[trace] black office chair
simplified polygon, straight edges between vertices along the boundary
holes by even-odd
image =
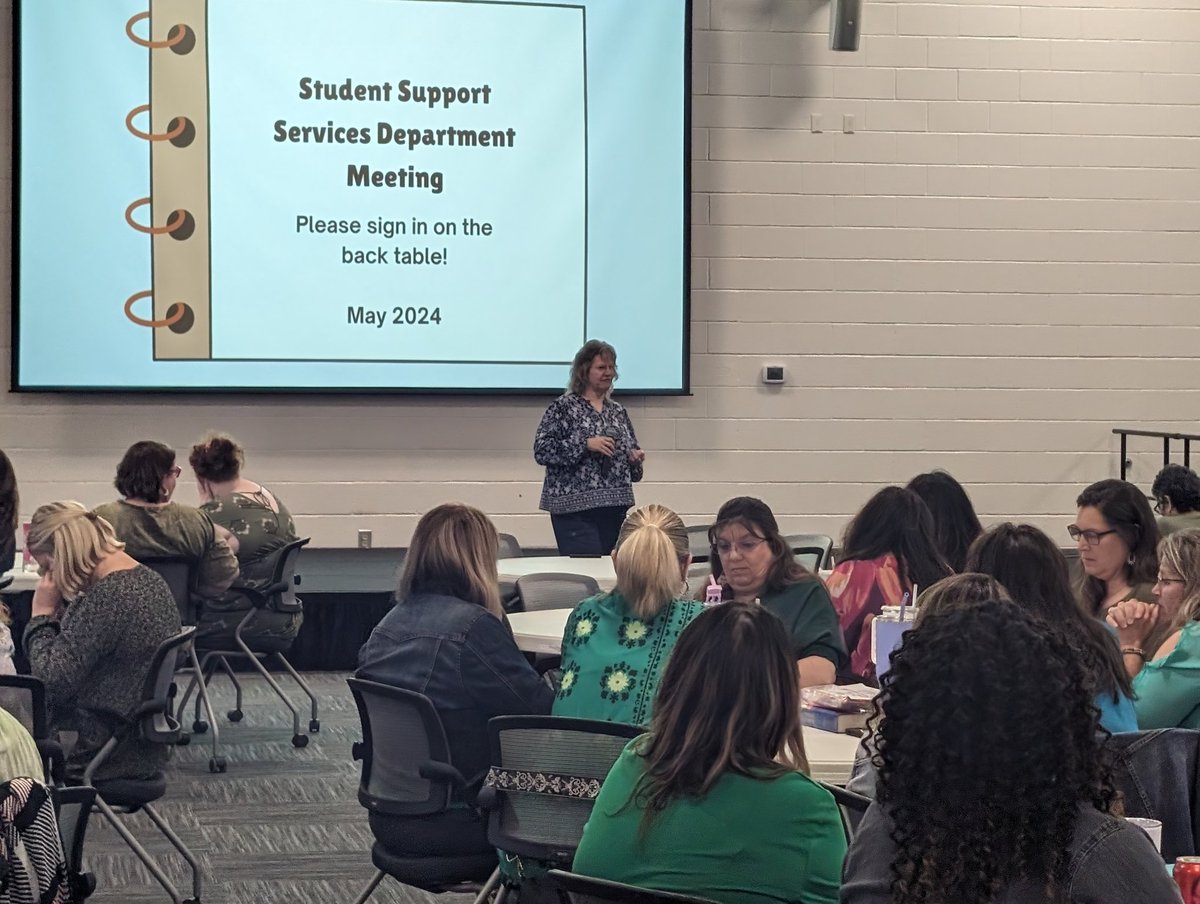
[[[813,572],[832,566],[832,556],[833,542],[832,538],[826,535],[814,534],[796,534],[785,536],[785,540],[791,549],[797,561]]]
[[[571,904],[593,904],[597,902],[621,902],[625,904],[717,904],[710,899],[647,889],[616,882],[584,876],[561,870],[551,870],[547,875],[547,882],[567,895]]]
[[[194,570],[191,560],[181,557],[146,557],[138,561],[159,574],[167,584],[176,602],[183,627],[196,626],[197,612],[193,602]],[[190,674],[197,684],[200,700],[208,717],[208,721],[195,718],[192,727],[194,732],[200,735],[212,729],[211,741],[212,751],[208,765],[211,773],[224,773],[227,768],[227,760],[220,754],[218,726],[206,683],[196,680],[203,674],[194,643],[190,643],[179,651],[178,671]],[[179,744],[188,744],[191,738],[185,731],[179,735]],[[183,706],[181,702],[177,714],[182,722]],[[189,682],[189,694],[193,686]]]
[[[601,589],[596,579],[584,575],[565,573],[536,573],[519,577],[516,583],[517,594],[520,600],[519,608],[514,610],[527,612],[556,609],[570,609],[584,599],[599,594]]]
[[[49,725],[45,687],[40,679],[27,675],[0,675],[0,706],[20,722],[33,739],[43,762],[47,784],[57,784],[62,782],[65,774],[65,758],[63,749],[51,732]]]
[[[13,576],[7,575],[0,573],[0,591],[1,591],[8,587],[13,582],[14,578]]]
[[[179,723],[172,713],[172,698],[175,692],[174,677],[177,657],[191,646],[197,629],[189,627],[160,645],[154,656],[144,682],[141,703],[125,724],[120,727],[88,764],[84,772],[82,784],[91,786],[96,790],[95,807],[167,892],[174,904],[200,904],[202,876],[199,864],[194,855],[151,805],[165,795],[167,786],[164,772],[147,779],[96,779],[97,772],[121,741],[134,734],[152,744],[175,745],[182,734]],[[142,810],[188,864],[192,872],[192,896],[185,901],[157,862],[135,838],[118,816],[134,814]]]
[[[847,842],[851,840],[863,815],[872,802],[871,798],[849,791],[842,787],[818,780],[819,785],[831,793],[838,806]]]
[[[235,708],[226,713],[232,723],[243,719],[243,688],[228,662],[229,658],[246,659],[258,671],[291,713],[293,726],[292,744],[300,749],[308,745],[309,737],[301,730],[300,712],[262,663],[272,659],[288,673],[310,700],[310,719],[307,730],[314,733],[320,730],[317,696],[287,660],[283,651],[252,637],[244,638],[243,633],[262,610],[286,613],[302,612],[302,603],[294,588],[301,583],[296,566],[301,549],[311,541],[308,537],[288,543],[272,554],[274,564],[272,582],[261,588],[235,585],[229,590],[246,596],[253,605],[236,627],[234,638],[237,649],[213,649],[206,646],[203,635],[198,636],[198,651],[202,656],[200,666],[203,683],[209,683],[219,666],[234,685],[236,697]],[[181,713],[198,681],[194,676],[178,705]],[[200,718],[200,700],[198,696],[196,703],[194,727],[204,724]]]
[[[58,826],[74,902],[81,901],[91,896],[96,886],[96,879],[92,873],[84,871],[82,861],[88,822],[95,802],[96,790],[89,786],[53,787],[51,791],[57,814]]]
[[[692,525],[685,528],[688,536],[689,548],[694,563],[709,563],[712,550],[709,540],[709,532],[712,525]]]
[[[631,739],[643,733],[642,727],[611,722],[548,716],[505,716],[489,719],[490,768],[477,800],[488,816],[488,841],[509,856],[528,858],[545,865],[569,868],[604,778]],[[501,888],[495,904],[503,903],[511,889]]]
[[[430,700],[421,694],[352,677],[348,680],[360,717],[363,740],[352,747],[353,757],[363,763],[358,795],[360,803],[373,814],[404,817],[430,817],[449,812],[453,793],[469,803],[474,799],[473,787],[451,763],[445,732],[440,719]],[[486,882],[481,899],[500,883],[495,850],[481,847],[480,852],[435,857],[398,854],[376,839],[370,855],[377,872],[355,903],[364,904],[387,874],[406,885],[437,893],[469,883]]]

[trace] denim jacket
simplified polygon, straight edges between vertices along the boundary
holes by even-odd
[[[1200,845],[1200,787],[1200,731],[1174,728],[1113,735],[1108,742],[1114,761],[1114,782],[1123,795],[1126,815],[1156,819],[1162,822],[1162,853],[1165,860],[1173,861],[1179,856],[1196,854]]]
[[[1069,853],[1065,894],[1060,900],[1074,904],[1180,904],[1179,892],[1149,838],[1141,829],[1122,819],[1098,811],[1089,805],[1080,804]],[[896,853],[896,843],[891,839],[895,826],[877,801],[868,808],[850,845],[845,864],[840,904],[891,904],[893,877],[891,865]],[[1013,883],[998,896],[996,904],[1049,904],[1050,900],[1034,881],[1020,880]]]
[[[520,653],[507,625],[480,606],[453,597],[434,594],[414,594],[398,604],[382,619],[360,651],[357,677],[421,693],[429,698],[438,712],[446,732],[452,762],[469,781],[489,766],[487,721],[497,715],[549,713],[555,692]]]

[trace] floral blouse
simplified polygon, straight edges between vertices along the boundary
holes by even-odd
[[[875,666],[871,654],[871,623],[880,613],[883,605],[899,605],[905,592],[911,592],[911,585],[901,575],[895,555],[888,554],[872,560],[851,560],[840,562],[826,580],[826,585],[841,626],[846,646],[850,653],[850,669],[855,678],[873,683],[875,679]]]
[[[534,441],[534,460],[547,468],[539,508],[553,514],[563,514],[610,506],[631,506],[635,503],[631,484],[643,479],[642,463],[630,464],[629,453],[640,446],[625,407],[607,398],[598,412],[588,400],[575,393],[566,393],[551,403],[542,417]],[[586,449],[587,439],[599,435],[608,435],[615,440],[615,452],[611,458]]]
[[[623,596],[617,590],[582,601],[572,612],[565,627],[562,648],[562,678],[552,712],[556,715],[642,725],[648,723],[653,703],[667,659],[681,632],[705,607],[698,601],[673,601],[652,619],[644,621],[633,614]]]

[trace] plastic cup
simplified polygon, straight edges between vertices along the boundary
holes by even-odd
[[[1162,825],[1161,821],[1149,818],[1133,817],[1126,817],[1127,821],[1136,825],[1142,829],[1150,838],[1156,850],[1161,853],[1162,833]]]

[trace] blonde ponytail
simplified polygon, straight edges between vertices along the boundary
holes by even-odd
[[[618,589],[638,617],[645,620],[654,619],[665,606],[682,595],[681,566],[688,560],[689,552],[687,533],[679,516],[665,507],[655,503],[634,510],[625,519],[618,538],[614,565]]]

